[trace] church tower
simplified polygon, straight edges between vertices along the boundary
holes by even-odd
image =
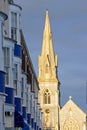
[[[59,99],[60,101],[59,92],[60,94],[59,89],[59,83],[57,75],[57,71],[58,61],[57,56],[55,56],[52,40],[52,36],[50,27],[50,23],[48,13],[48,11],[46,11],[46,17],[44,30],[43,37],[42,48],[42,52],[38,59],[39,74],[38,78],[39,86],[40,88],[38,98],[39,96],[39,102],[42,109],[43,114],[42,115],[42,124],[43,130],[59,130],[59,110],[60,108]]]

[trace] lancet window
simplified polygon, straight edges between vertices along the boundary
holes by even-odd
[[[48,89],[46,89],[43,96],[43,100],[44,104],[50,104],[51,102],[51,97],[50,93]]]

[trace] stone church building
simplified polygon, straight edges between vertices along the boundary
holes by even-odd
[[[40,89],[39,92],[39,102],[42,109],[43,114],[42,119],[42,124],[43,130],[86,130],[86,114],[72,101],[71,96],[68,102],[62,107],[60,107],[60,83],[58,79],[57,72],[58,62],[58,58],[56,54],[55,56],[52,40],[52,36],[51,31],[49,18],[48,13],[48,11],[46,11],[46,17],[44,30],[43,37],[42,46],[42,50],[41,54],[38,59],[39,74],[38,79]]]

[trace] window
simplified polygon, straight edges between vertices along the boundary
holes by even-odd
[[[28,88],[27,86],[26,98],[26,107],[28,112],[28,107],[29,109],[28,104],[28,99],[29,101],[28,96]]]
[[[15,95],[17,95],[17,87],[18,75],[18,65],[16,63],[14,66],[14,83]]]
[[[9,3],[13,3],[13,0],[8,0]]]
[[[13,40],[17,40],[17,13],[11,12],[11,37]]]
[[[30,113],[32,113],[32,95],[30,95]]]
[[[5,47],[4,50],[4,65],[8,67],[10,66],[10,49],[7,47]]]
[[[5,119],[4,116],[4,112],[5,108],[4,107],[4,102],[2,105],[2,120],[4,124]]]
[[[9,69],[10,68],[6,67],[4,68],[6,73],[5,76],[5,82],[8,86],[9,82]]]
[[[23,100],[24,88],[24,78],[22,78],[21,81],[21,92],[22,102],[23,104]]]
[[[9,74],[10,62],[10,49],[6,47],[4,49],[4,69],[6,73],[5,76],[5,83],[8,84],[9,84]]]
[[[63,130],[80,130],[78,123],[73,117],[68,117],[70,118],[66,120],[63,127]]]
[[[12,112],[8,111],[6,111],[5,114],[5,116],[12,116],[14,114]]]
[[[50,98],[50,93],[48,89],[46,89],[44,93],[44,95],[43,100],[44,104],[50,104],[51,101],[50,100],[51,96]]]

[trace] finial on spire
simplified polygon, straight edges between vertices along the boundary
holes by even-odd
[[[44,31],[45,31],[47,35],[48,32],[48,36],[49,35],[51,31],[50,26],[49,15],[48,14],[48,10],[47,8],[46,12],[45,25]]]
[[[50,17],[48,15],[48,8],[46,11],[46,17]]]
[[[48,9],[46,9],[46,14],[48,14]]]
[[[69,100],[72,100],[72,96],[69,96]]]

